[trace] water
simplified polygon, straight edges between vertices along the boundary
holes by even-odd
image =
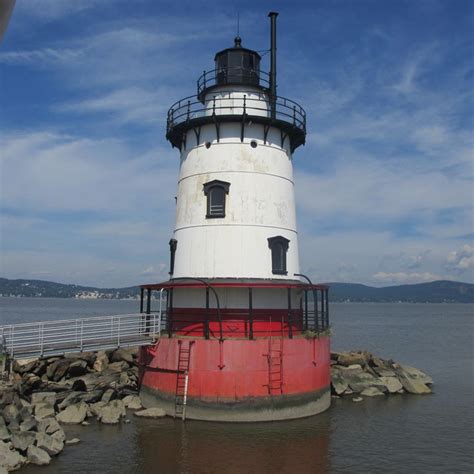
[[[420,473],[430,472],[469,473],[474,471],[473,360],[473,309],[471,305],[451,304],[331,304],[334,349],[367,349],[381,356],[423,369],[435,379],[435,393],[427,396],[408,395],[376,398],[354,403],[350,398],[334,400],[329,412],[308,419],[285,422],[246,424],[224,424],[189,421],[185,424],[171,419],[143,420],[131,417],[131,423],[118,426],[107,426],[93,423],[90,427],[67,427],[69,437],[78,436],[82,441],[80,445],[68,447],[50,466],[41,469],[32,467],[21,469],[25,473],[164,473],[363,473],[367,472]],[[0,298],[1,323],[92,315],[137,312],[137,301],[37,299]]]

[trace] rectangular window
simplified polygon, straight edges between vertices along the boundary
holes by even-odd
[[[281,236],[274,237],[268,238],[268,245],[271,250],[272,272],[274,274],[287,275],[287,253],[289,246],[289,240]]]
[[[207,209],[206,218],[221,218],[225,217],[225,207],[226,195],[229,191],[230,183],[225,182],[217,180],[212,181],[204,184],[204,193],[207,197]]]

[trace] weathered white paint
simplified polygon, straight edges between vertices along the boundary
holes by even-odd
[[[212,109],[213,96],[225,97],[229,108],[223,112],[239,114],[236,123],[221,123],[219,142],[214,124],[202,126],[198,137],[192,129],[187,133],[186,144],[182,149],[178,187],[175,231],[173,236],[178,242],[175,258],[175,270],[172,277],[293,279],[294,273],[299,273],[298,243],[296,226],[292,158],[287,138],[283,144],[280,130],[272,126],[264,143],[264,125],[252,123],[245,126],[244,141],[240,140],[241,131],[240,116],[242,109],[234,106],[234,98],[241,105],[244,93],[251,102],[259,101],[259,107],[264,114],[268,114],[268,98],[259,91],[249,87],[234,89],[223,87],[212,91],[205,99],[206,105]],[[226,197],[226,218],[206,218],[206,197],[202,189],[205,183],[216,179],[230,183],[229,193]],[[272,273],[271,254],[267,239],[280,235],[290,240],[287,256],[287,275],[276,275]],[[250,147],[251,141],[257,141],[257,148]]]

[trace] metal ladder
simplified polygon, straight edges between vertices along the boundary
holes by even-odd
[[[270,395],[282,393],[283,381],[282,365],[283,357],[283,338],[274,338],[270,337],[269,340],[268,364],[269,376],[268,390]]]
[[[185,345],[185,341],[178,340],[179,347],[178,358],[177,374],[175,398],[175,412],[174,417],[180,417],[184,422],[186,415],[186,409],[188,385],[189,369],[191,353],[191,347],[194,341],[189,341],[186,349]]]

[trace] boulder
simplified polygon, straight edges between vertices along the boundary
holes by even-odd
[[[77,360],[82,360],[86,362],[89,367],[92,367],[96,359],[96,354],[95,352],[91,352],[86,352],[67,353],[66,356],[68,359]]]
[[[392,369],[388,368],[374,367],[373,369],[376,373],[378,375],[381,377],[395,377],[396,375],[394,371]]]
[[[103,394],[103,390],[95,390],[88,392],[84,392],[81,398],[81,400],[87,403],[94,403],[100,400]]]
[[[29,417],[25,419],[21,422],[19,427],[21,432],[22,431],[36,431],[38,422],[35,417],[34,417],[30,415]]]
[[[107,403],[102,401],[99,401],[90,405],[89,406],[90,415],[93,416],[98,416],[101,409],[107,405]]]
[[[67,372],[70,377],[80,376],[88,372],[88,366],[86,361],[84,360],[79,359],[70,363],[69,367]]]
[[[31,404],[34,405],[41,403],[47,403],[54,406],[56,402],[56,393],[52,391],[50,392],[36,392],[31,395]]]
[[[119,348],[112,353],[110,357],[110,361],[113,362],[117,362],[124,361],[128,363],[129,364],[133,364],[134,362],[134,356],[136,353],[136,349],[134,348]]]
[[[18,423],[21,421],[19,413],[19,410],[15,404],[11,404],[4,407],[2,415],[7,424],[11,424],[14,420]]]
[[[65,358],[57,360],[48,366],[46,373],[48,379],[56,382],[63,378],[66,374],[72,361]]]
[[[55,418],[46,418],[48,419],[40,420],[38,423],[38,432],[44,432],[48,434],[52,434],[59,430],[63,430],[62,429],[58,422]]]
[[[26,458],[24,457],[14,449],[11,449],[10,445],[0,440],[0,466],[4,468],[8,471],[12,471],[18,469],[26,462]]]
[[[391,376],[384,376],[379,378],[379,379],[386,387],[389,393],[399,393],[400,390],[403,390],[403,387],[398,378]]]
[[[106,403],[107,403],[117,398],[117,393],[115,390],[111,389],[107,389],[103,394],[100,400]]]
[[[9,440],[11,436],[6,426],[6,424],[3,418],[4,417],[0,415],[0,441],[7,441]]]
[[[108,424],[115,424],[119,422],[121,417],[126,416],[125,406],[121,400],[112,400],[111,402],[104,406],[98,409],[97,418],[101,423]]]
[[[66,435],[64,431],[65,430],[59,429],[61,430],[56,431],[50,435],[53,438],[61,442],[62,443],[64,443],[66,439]]]
[[[338,352],[337,361],[339,365],[347,366],[347,367],[354,364],[358,364],[362,366],[367,363],[367,357],[366,353],[356,352],[343,352],[339,353]]]
[[[164,410],[159,408],[149,408],[144,410],[138,411],[137,411],[133,414],[138,417],[151,418],[160,418],[166,416],[166,414]]]
[[[81,401],[80,403],[68,406],[68,407],[57,415],[56,418],[60,423],[69,424],[76,424],[80,423],[84,421],[87,415],[87,404]]]
[[[109,363],[108,369],[111,371],[119,373],[126,371],[129,369],[129,365],[127,362],[123,361],[121,361],[117,362]]]
[[[143,408],[140,398],[136,395],[128,395],[122,399],[123,402],[126,408],[128,408],[132,410],[139,410]]]
[[[433,379],[428,375],[420,370],[416,368],[404,365],[395,364],[395,367],[399,366],[412,380],[415,380],[424,384],[433,384]]]
[[[12,369],[15,372],[22,375],[23,374],[32,372],[37,366],[38,364],[38,359],[34,358],[36,359],[30,359],[14,360]]]
[[[64,443],[56,438],[49,435],[43,432],[36,433],[36,446],[41,449],[45,450],[51,457],[58,454],[62,451],[64,447]]]
[[[431,393],[431,389],[427,386],[423,380],[431,380],[431,378],[425,379],[417,373],[413,372],[413,368],[409,367],[412,370],[405,371],[404,367],[394,363],[393,368],[396,374],[404,389],[408,392],[414,394],[427,394]],[[418,371],[422,374],[427,377],[425,374],[420,371]]]
[[[331,381],[333,392],[337,394],[338,395],[343,394],[348,388],[348,384],[343,375],[341,370],[336,368],[333,366],[331,369]]]
[[[12,434],[11,441],[13,447],[17,450],[22,451],[26,451],[29,445],[33,444],[35,440],[36,433],[31,431],[32,432],[17,432]]]
[[[367,387],[369,388],[365,388],[360,394],[360,395],[370,397],[384,395],[384,393],[376,387]]]
[[[44,450],[38,447],[32,445],[28,447],[27,454],[27,459],[29,463],[37,465],[46,465],[50,463],[51,459],[50,455]]]
[[[46,402],[42,402],[35,405],[34,411],[36,419],[39,420],[46,418],[52,417],[55,415],[55,411],[54,406]]]
[[[102,372],[107,368],[109,364],[109,360],[107,354],[103,351],[99,351],[96,355],[96,359],[93,365],[93,369],[97,372],[101,373]]]
[[[60,412],[69,406],[80,402],[81,401],[83,396],[84,396],[84,392],[80,391],[73,391],[66,396],[62,402],[58,404],[58,408]]]

